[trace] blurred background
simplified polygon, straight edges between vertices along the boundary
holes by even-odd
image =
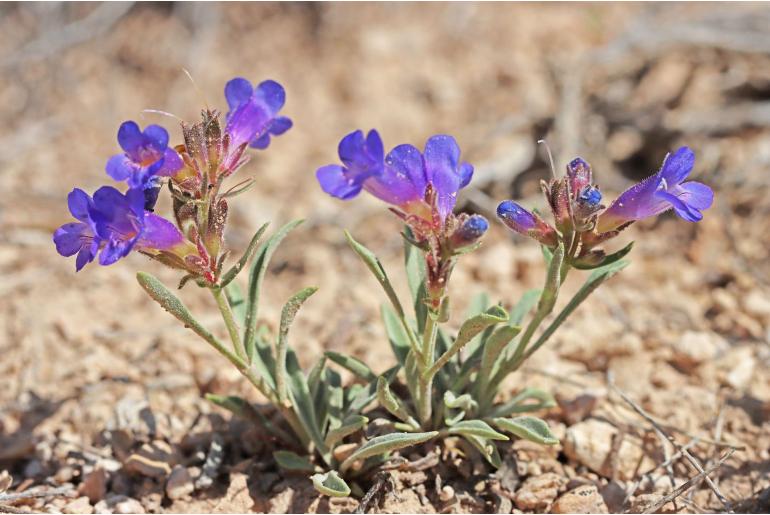
[[[344,242],[343,227],[379,254],[392,276],[398,278],[402,247],[397,222],[381,203],[364,195],[348,204],[323,195],[314,178],[316,167],[337,161],[336,142],[353,129],[378,128],[388,148],[407,141],[420,147],[431,134],[452,133],[476,172],[458,207],[492,217],[498,201],[512,197],[531,207],[542,207],[538,181],[551,173],[538,139],[547,139],[559,173],[575,155],[590,161],[607,199],[657,170],[666,153],[686,144],[697,152],[694,178],[716,189],[716,202],[697,226],[666,215],[634,225],[614,245],[636,240],[631,267],[607,284],[534,359],[531,368],[510,381],[510,391],[527,383],[553,389],[565,401],[553,416],[566,432],[591,413],[572,419],[565,412],[568,400],[588,390],[597,398],[596,412],[635,434],[644,432],[610,409],[604,376],[612,370],[619,386],[659,417],[682,430],[747,446],[727,462],[722,488],[730,500],[767,503],[770,436],[770,356],[768,326],[770,319],[770,5],[733,3],[503,4],[174,3],[5,3],[0,6],[0,322],[0,465],[20,483],[79,483],[89,453],[120,455],[105,435],[120,429],[139,442],[162,440],[176,447],[200,425],[227,418],[200,398],[204,392],[239,392],[258,400],[228,365],[144,296],[133,276],[141,268],[175,285],[177,275],[135,253],[110,268],[92,264],[76,275],[73,261],[57,256],[50,234],[69,218],[65,196],[74,186],[90,191],[110,182],[103,169],[108,157],[117,152],[116,131],[122,120],[164,124],[178,143],[182,134],[175,119],[142,111],[155,108],[192,122],[206,105],[225,110],[223,86],[232,77],[278,80],[288,90],[285,112],[296,124],[239,173],[257,178],[259,184],[232,204],[227,241],[237,255],[259,225],[270,219],[274,227],[298,216],[307,219],[278,252],[268,277],[261,315],[275,325],[285,298],[306,284],[322,288],[300,313],[291,340],[307,367],[327,348],[349,352],[384,369],[393,361],[378,320],[378,305],[384,300],[377,285]],[[461,261],[453,279],[456,325],[471,294],[485,290],[509,307],[524,290],[541,284],[540,249],[494,223],[483,248]],[[152,485],[121,482],[119,465],[105,488],[140,500],[146,510],[159,509]],[[206,325],[220,331],[214,307],[190,286],[180,294]],[[697,506],[720,506],[707,488],[689,500]],[[707,462],[719,449],[705,446],[699,455]],[[683,465],[672,472],[686,478],[692,470]],[[581,283],[572,276],[566,294]],[[138,414],[151,413],[151,426]]]

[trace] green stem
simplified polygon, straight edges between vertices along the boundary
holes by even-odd
[[[436,339],[438,331],[438,325],[437,320],[429,310],[426,317],[425,329],[423,334],[422,351],[423,357],[419,373],[418,416],[421,423],[424,427],[430,423],[432,414],[432,387],[433,377],[426,377],[426,373],[432,365],[434,359]]]
[[[228,331],[231,340],[236,353],[244,362],[248,363],[248,358],[245,347],[241,338],[240,333],[231,308],[227,299],[222,290],[218,288],[210,288],[211,291],[217,303]]]

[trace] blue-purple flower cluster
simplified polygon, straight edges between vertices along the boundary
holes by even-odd
[[[245,78],[234,78],[226,84],[225,95],[229,108],[225,130],[221,131],[217,112],[205,111],[202,122],[191,125],[183,124],[184,144],[169,148],[169,133],[160,125],[149,125],[143,129],[135,121],[126,121],[119,127],[117,139],[122,152],[111,157],[106,163],[106,172],[113,179],[126,184],[127,190],[122,192],[111,186],[100,187],[92,197],[80,189],[74,189],[68,196],[69,210],[77,222],[67,223],[55,231],[53,238],[57,251],[64,256],[76,256],[76,270],[80,270],[98,256],[100,265],[109,265],[136,250],[212,283],[216,281],[222,253],[221,242],[223,226],[227,211],[227,202],[217,194],[222,181],[246,162],[244,151],[247,146],[259,149],[267,148],[271,137],[283,134],[292,126],[291,119],[278,114],[285,102],[285,92],[281,85],[273,81],[265,81],[254,87]],[[164,178],[174,194],[175,224],[153,212]]]

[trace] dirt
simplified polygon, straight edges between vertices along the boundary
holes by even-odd
[[[297,318],[290,340],[306,368],[326,349],[348,352],[384,370],[393,362],[377,313],[384,296],[344,241],[343,227],[378,253],[402,293],[400,226],[379,201],[363,197],[346,204],[323,195],[314,180],[314,169],[336,160],[336,141],[351,129],[377,127],[390,147],[402,142],[422,143],[431,133],[452,133],[476,170],[474,185],[460,198],[460,208],[487,214],[505,197],[540,206],[537,181],[551,173],[535,141],[546,137],[560,168],[577,153],[589,161],[608,197],[656,170],[665,153],[685,143],[697,152],[696,178],[715,187],[716,201],[700,224],[688,224],[669,214],[637,224],[620,235],[617,247],[636,239],[631,266],[600,289],[503,389],[506,396],[527,385],[552,390],[560,404],[543,414],[563,443],[547,449],[522,441],[499,444],[506,463],[497,473],[453,443],[410,450],[408,460],[439,452],[441,464],[423,471],[396,470],[368,508],[375,512],[643,511],[698,473],[608,384],[608,377],[707,469],[734,446],[734,454],[709,476],[728,504],[704,481],[661,507],[663,512],[770,511],[770,195],[769,50],[764,32],[770,9],[762,4],[575,5],[411,4],[142,4],[119,6],[72,3],[0,6],[0,170],[0,275],[0,485],[0,509],[57,512],[352,512],[358,500],[319,498],[306,478],[279,472],[271,458],[272,444],[255,428],[204,401],[205,392],[237,394],[263,402],[227,363],[154,304],[135,283],[135,271],[146,270],[175,285],[178,275],[136,254],[111,267],[90,266],[76,275],[73,262],[56,255],[50,233],[68,219],[65,196],[75,185],[90,191],[105,183],[104,162],[116,151],[115,130],[125,118],[164,124],[179,138],[175,120],[141,111],[158,108],[190,121],[205,104],[223,107],[222,86],[232,76],[278,80],[288,89],[287,113],[296,124],[240,172],[258,178],[258,186],[234,202],[227,241],[237,252],[265,220],[278,225],[297,217],[308,219],[275,254],[260,315],[274,325],[286,298],[305,285],[321,287]],[[452,279],[455,327],[471,295],[483,290],[509,307],[525,289],[540,286],[543,272],[539,248],[494,224],[481,249],[463,259]],[[214,308],[202,292],[187,286],[181,295],[204,325],[224,335]],[[59,495],[4,502],[2,495],[63,488]],[[567,280],[562,300],[580,286],[581,273]]]

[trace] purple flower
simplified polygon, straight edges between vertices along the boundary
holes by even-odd
[[[436,206],[442,222],[451,213],[456,201],[458,191],[470,182],[474,169],[469,163],[459,163],[460,150],[453,137],[442,135],[433,136],[427,141],[424,154],[412,145],[404,144],[397,146],[385,156],[382,140],[376,130],[371,130],[365,137],[361,129],[345,136],[339,144],[338,153],[343,165],[328,165],[317,169],[316,176],[323,190],[330,195],[345,200],[355,197],[363,189],[382,200],[412,214],[424,214],[426,210],[425,198],[427,186],[431,184],[436,196]]]
[[[499,204],[497,210],[497,215],[505,225],[516,232],[526,236],[532,237],[541,243],[550,247],[556,246],[558,241],[556,230],[537,215],[525,209],[515,202],[511,200],[506,200]]]
[[[159,252],[185,253],[190,250],[190,245],[173,223],[144,209],[145,199],[144,192],[140,189],[130,189],[125,195],[109,185],[98,189],[92,198],[80,189],[73,190],[68,196],[68,203],[71,214],[80,222],[65,224],[55,231],[53,239],[58,252],[65,257],[77,254],[76,263],[76,270],[80,270],[99,253],[99,264],[109,266],[135,249],[152,254]]]
[[[157,185],[157,177],[173,175],[183,167],[183,160],[174,149],[168,147],[169,135],[165,129],[157,125],[148,125],[143,132],[134,121],[125,121],[119,128],[117,138],[119,144],[125,152],[111,157],[107,163],[106,170],[109,176],[118,181],[126,181],[130,188],[151,188]]]
[[[657,215],[673,208],[680,217],[688,221],[696,222],[702,219],[701,211],[709,208],[713,201],[713,191],[707,185],[697,182],[684,182],[694,166],[695,156],[691,149],[685,146],[671,154],[667,155],[659,172],[626,190],[599,216],[597,228],[599,233],[611,231],[633,221]]]
[[[451,237],[451,243],[453,248],[458,249],[476,243],[484,234],[488,229],[489,225],[487,219],[480,215],[475,214],[466,218],[454,232]]]
[[[277,115],[285,102],[285,89],[278,83],[271,80],[262,81],[255,89],[247,79],[241,78],[234,78],[225,85],[225,96],[230,110],[226,116],[227,121],[226,132],[230,134],[231,139],[230,146],[235,149],[248,142],[252,148],[263,149],[268,147],[272,136],[279,136],[292,127],[293,123],[288,117]]]

